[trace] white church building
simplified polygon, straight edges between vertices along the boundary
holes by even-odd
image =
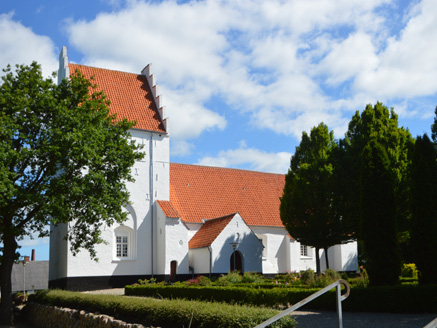
[[[137,123],[130,131],[133,140],[144,146],[142,150],[146,155],[143,160],[137,162],[131,170],[136,182],[128,182],[131,203],[124,208],[128,213],[128,220],[120,225],[102,226],[102,238],[107,242],[96,246],[99,262],[91,260],[87,251],[83,251],[74,257],[69,250],[69,243],[64,238],[67,226],[62,224],[52,228],[50,240],[49,286],[70,289],[93,289],[123,286],[141,279],[154,277],[160,280],[180,280],[190,278],[194,275],[216,276],[234,270],[258,272],[267,275],[304,270],[316,267],[314,249],[301,244],[292,238],[281,222],[279,208],[285,182],[285,175],[224,168],[170,163],[170,146],[169,121],[166,116],[150,64],[139,75],[69,63],[65,46],[60,55],[59,79],[66,78],[77,69],[87,78],[94,77],[99,90],[103,90],[111,102],[110,111]],[[333,246],[328,251],[330,267],[338,271],[358,271],[356,241],[347,244]],[[322,270],[325,266],[323,252],[320,251]]]

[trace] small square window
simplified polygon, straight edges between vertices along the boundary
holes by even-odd
[[[300,255],[303,257],[308,257],[308,247],[304,245],[301,245],[300,248]]]

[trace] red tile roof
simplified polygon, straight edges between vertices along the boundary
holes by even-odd
[[[157,202],[163,211],[167,218],[178,218],[180,217],[178,212],[172,205],[169,201],[165,201],[159,200]]]
[[[155,102],[146,77],[142,75],[80,65],[69,63],[70,74],[73,74],[78,69],[88,80],[94,75],[93,83],[97,84],[97,91],[104,90],[107,97],[111,102],[110,108],[110,112],[118,117],[127,119],[131,121],[136,121],[134,128],[165,133],[164,125],[157,110]]]
[[[283,226],[279,212],[280,202],[285,182],[285,175],[258,172],[234,169],[170,163],[170,201],[179,214],[181,219],[186,222],[202,222],[202,219],[216,218],[238,212],[249,226]]]
[[[189,242],[189,249],[200,248],[210,246],[223,230],[233,218],[237,214],[233,214],[218,218],[207,220],[205,222],[202,226],[192,238]]]

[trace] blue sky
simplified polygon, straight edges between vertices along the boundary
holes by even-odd
[[[35,60],[42,64],[45,76],[56,70],[61,46],[67,46],[70,62],[137,73],[147,64],[152,63],[170,121],[171,145],[171,161],[176,162],[230,167],[286,174],[290,158],[300,140],[301,133],[323,121],[341,139],[354,112],[363,110],[367,104],[379,101],[396,110],[401,125],[409,128],[413,136],[430,132],[437,100],[437,0],[407,1],[373,0],[332,0],[150,1],[119,0],[69,1],[1,0],[0,5],[0,65],[30,63]],[[37,248],[37,259],[48,259],[48,240],[26,240],[22,241],[22,253],[30,254],[30,248]]]

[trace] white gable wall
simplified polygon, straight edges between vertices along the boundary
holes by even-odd
[[[243,220],[238,213],[234,217],[214,241],[211,246],[213,251],[213,273],[227,273],[230,269],[230,261],[233,251],[231,243],[236,242],[238,243],[236,250],[242,254],[243,260],[243,271],[245,272],[249,271],[262,272],[262,244],[253,232]]]

